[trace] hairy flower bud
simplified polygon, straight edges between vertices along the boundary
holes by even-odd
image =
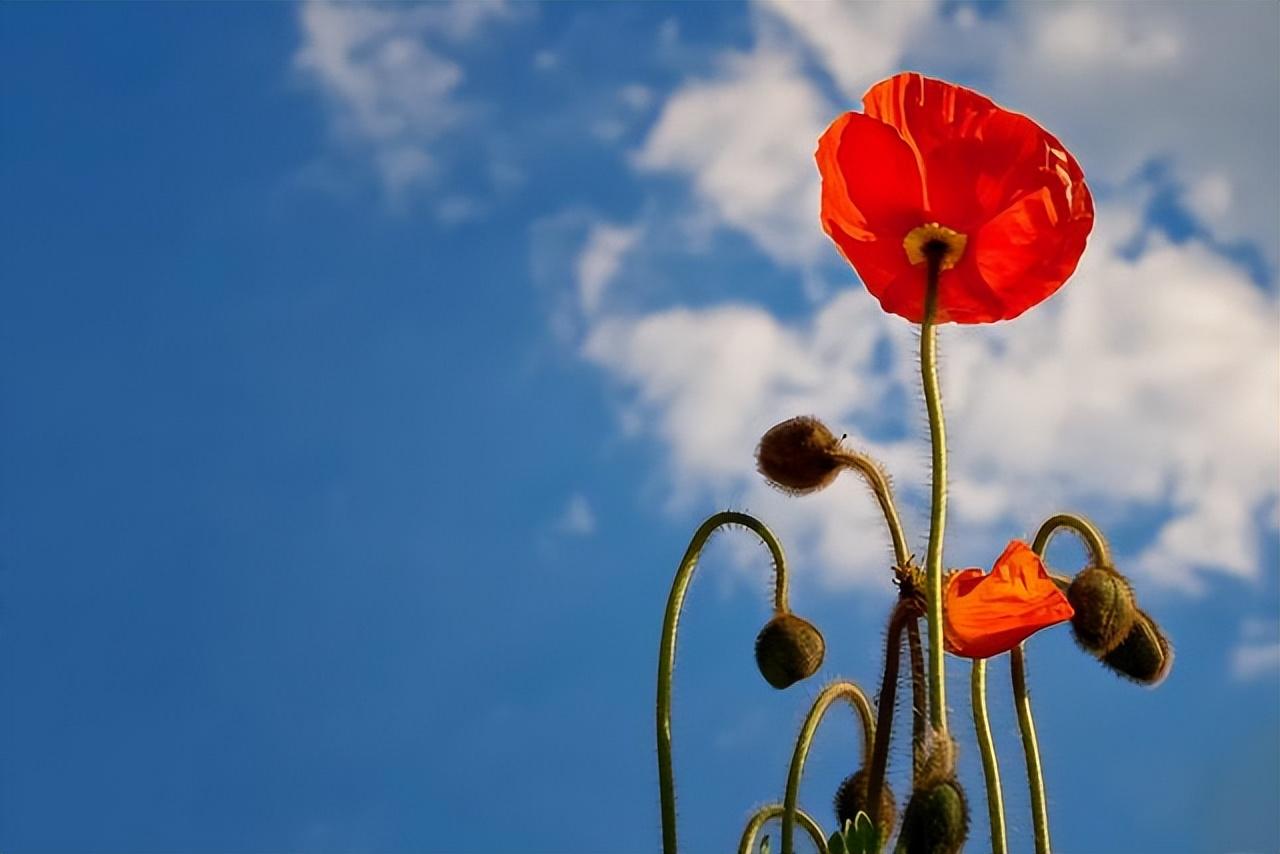
[[[914,791],[904,813],[902,828],[896,850],[908,854],[959,854],[967,838],[969,820],[967,801],[959,782],[951,778]]]
[[[1102,662],[1120,675],[1144,685],[1155,686],[1166,678],[1171,668],[1173,657],[1172,647],[1155,621],[1140,609],[1136,609],[1134,621],[1126,637],[1115,649],[1103,656]]]
[[[834,799],[834,807],[837,818],[837,826],[843,828],[846,822],[854,822],[859,812],[865,813],[870,817],[879,837],[883,841],[888,839],[896,823],[897,813],[896,802],[888,785],[882,785],[878,815],[873,815],[868,803],[868,774],[866,769],[860,769],[840,783]]]
[[[761,673],[770,685],[781,690],[816,673],[823,661],[825,653],[825,641],[818,629],[807,621],[792,614],[778,614],[764,626],[757,637],[755,647],[756,662]]]
[[[958,751],[956,742],[948,733],[930,729],[926,734],[921,749],[921,755],[918,774],[918,785],[923,788],[951,779],[955,776],[956,760]]]
[[[791,494],[798,495],[820,490],[832,483],[842,468],[835,453],[838,449],[838,441],[832,432],[814,417],[801,416],[780,423],[769,429],[762,438],[756,452],[759,471],[776,487]]]
[[[1136,611],[1132,590],[1125,578],[1112,568],[1095,566],[1083,570],[1074,578],[1067,591],[1067,598],[1075,612],[1071,622],[1076,640],[1083,649],[1095,655],[1103,655],[1115,649],[1125,640],[1133,625]]]

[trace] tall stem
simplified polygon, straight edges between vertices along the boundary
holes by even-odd
[[[696,531],[680,563],[673,582],[664,616],[657,681],[656,714],[657,743],[664,854],[677,854],[677,842],[674,776],[672,754],[671,714],[672,675],[674,670],[678,624],[687,591],[701,552],[712,533],[724,525],[740,525],[756,533],[771,551],[775,572],[775,613],[788,612],[788,585],[785,558],[780,544],[766,526],[750,515],[734,512],[722,512],[709,517]]]
[[[760,830],[769,820],[780,817],[784,811],[783,804],[772,804],[761,807],[752,815],[744,829],[738,848],[738,854],[753,854],[756,846],[756,838]],[[819,854],[828,854],[828,849],[822,828],[812,817],[803,810],[797,809],[796,816],[800,824],[809,835]]]
[[[876,701],[878,712],[875,743],[868,772],[867,804],[871,819],[882,839],[887,839],[891,829],[880,827],[879,805],[886,771],[889,745],[892,735],[892,728],[899,668],[902,633],[907,624],[914,621],[919,614],[913,602],[901,600],[892,612],[886,644],[886,656],[880,694]]]
[[[942,552],[946,511],[947,456],[945,430],[937,369],[937,360],[935,316],[937,307],[940,270],[943,248],[926,248],[927,284],[921,333],[921,369],[924,395],[929,423],[932,453],[932,485],[930,531],[926,559],[929,641],[930,716],[933,728],[941,733],[947,731],[945,689],[942,590]]]
[[[800,782],[811,743],[826,712],[835,701],[842,698],[848,701],[858,714],[862,725],[863,735],[862,753],[864,761],[873,749],[875,738],[875,724],[872,706],[862,689],[852,682],[838,681],[827,686],[819,695],[810,709],[797,739],[789,771],[784,801],[784,811],[782,817],[781,846],[782,854],[794,854],[794,831]]]
[[[986,698],[986,659],[973,659],[971,675],[971,703],[976,735],[983,766],[988,807],[992,854],[1007,854],[1006,831],[1002,791],[997,757],[989,721]]]
[[[1049,835],[1046,800],[1038,744],[1026,681],[1024,647],[1020,644],[1011,651],[1012,684],[1016,709],[1023,742],[1033,819],[1036,854],[1050,854],[1051,848]]]
[[[911,559],[902,525],[895,504],[887,476],[878,464],[870,458],[860,453],[844,451],[836,455],[843,465],[856,471],[863,477],[871,488],[885,518],[886,524],[892,540],[896,560],[899,567],[905,568]]]

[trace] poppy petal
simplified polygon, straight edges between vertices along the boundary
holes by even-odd
[[[922,214],[922,189],[917,163],[909,148],[892,128],[858,113],[847,113],[837,118],[821,137],[815,154],[822,177],[822,223],[827,231],[873,293],[897,275],[907,261],[902,244],[903,235],[920,222]]]
[[[937,147],[951,140],[972,135],[971,129],[991,112],[1001,109],[990,99],[972,90],[913,72],[903,72],[874,85],[862,96],[865,115],[894,127],[918,156],[924,158]]]
[[[944,616],[946,648],[954,654],[972,658],[987,658],[1009,650],[1038,630],[1072,618],[1074,611],[1045,569],[1041,559],[1024,543],[1014,540],[996,561],[991,573],[984,575],[977,569],[964,570],[951,576],[945,590]]]

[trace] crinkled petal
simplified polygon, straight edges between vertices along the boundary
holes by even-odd
[[[1040,629],[1068,620],[1074,615],[1073,609],[1046,571],[1041,560],[1025,543],[1014,540],[997,560],[991,573],[984,576],[981,570],[969,569],[953,574],[946,585],[944,608],[945,638],[948,651],[964,657],[987,658],[1008,651]]]

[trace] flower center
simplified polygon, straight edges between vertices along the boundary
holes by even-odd
[[[963,255],[967,242],[967,236],[935,222],[924,224],[913,229],[908,233],[903,242],[904,249],[911,264],[917,265],[933,257],[940,258],[940,270],[949,270],[957,264]]]

